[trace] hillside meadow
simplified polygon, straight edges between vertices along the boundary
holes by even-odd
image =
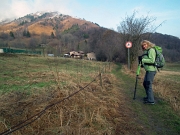
[[[45,57],[34,55],[1,54],[0,57],[0,127],[0,134],[25,135],[68,135],[72,134],[79,135],[89,134],[96,135],[144,134],[149,135],[163,134],[166,135],[170,134],[175,135],[180,133],[180,118],[178,114],[180,112],[179,89],[179,84],[180,80],[179,75],[179,63],[170,64],[168,63],[164,69],[157,74],[154,84],[154,89],[156,93],[156,98],[157,104],[154,106],[146,106],[141,102],[144,92],[142,86],[143,70],[142,70],[138,84],[137,97],[136,101],[132,100],[134,87],[135,73],[126,69],[126,67],[119,64],[103,62],[74,59],[67,58]],[[148,117],[150,113],[152,117]]]
[[[120,119],[117,108],[119,104],[119,94],[114,83],[116,79],[110,72],[110,65],[106,63],[64,58],[59,58],[32,56],[8,54],[0,57],[1,66],[0,67],[1,75],[0,94],[0,134],[10,128],[15,131],[13,134],[40,134],[38,135],[47,134],[89,134],[87,133],[96,134],[115,134],[116,130],[116,124],[120,120],[125,121],[124,119]],[[44,115],[30,125],[23,127],[23,126],[35,119],[26,120],[35,115],[39,117],[38,113],[45,109]],[[17,123],[23,123],[16,127]],[[99,75],[100,71],[103,75]],[[86,89],[83,88],[87,85]]]

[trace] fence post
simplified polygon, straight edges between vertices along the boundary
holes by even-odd
[[[102,73],[101,72],[99,73],[100,77],[100,85],[102,88]]]

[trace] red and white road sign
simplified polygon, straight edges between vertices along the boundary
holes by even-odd
[[[127,48],[131,48],[132,46],[132,42],[128,41],[128,43],[127,41],[125,45],[126,47]]]

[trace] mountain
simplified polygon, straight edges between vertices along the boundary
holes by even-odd
[[[84,51],[85,53],[90,52],[95,52],[98,60],[105,61],[113,61],[126,62],[126,49],[121,34],[113,30],[101,27],[99,24],[88,21],[84,19],[73,17],[56,12],[35,12],[27,15],[13,20],[5,20],[0,23],[0,48],[5,47],[12,47],[25,49],[38,50],[44,50],[46,54],[48,53],[52,53],[56,56],[62,56],[63,54],[73,50],[76,51]],[[169,35],[165,35],[158,33],[151,33],[150,40],[154,43],[158,45],[162,46],[164,52],[166,57],[167,61],[180,61],[180,39],[176,37]]]
[[[39,35],[42,33],[49,34],[50,36],[51,32],[54,32],[58,29],[58,30],[62,31],[70,28],[74,25],[84,26],[91,27],[99,27],[97,25],[87,21],[69,16],[68,15],[64,15],[58,12],[38,12],[30,14],[29,14],[25,16],[14,20],[7,23],[7,21],[3,23],[1,23],[0,28],[0,32],[5,32],[16,31],[20,31],[20,30],[25,28],[29,30],[30,33],[38,34]]]
[[[63,54],[73,50],[78,51],[83,50],[85,53],[90,52],[95,52],[97,56],[98,60],[102,60],[104,61],[108,59],[112,60],[114,56],[113,55],[118,53],[119,49],[124,50],[124,46],[118,47],[120,42],[120,38],[119,33],[115,32],[116,31],[111,30],[101,27],[96,23],[91,22],[84,19],[77,18],[62,14],[58,12],[36,12],[14,20],[7,23],[2,23],[0,26],[0,47],[10,47],[23,48],[34,50],[39,49],[43,46],[45,49],[46,53],[52,53],[56,56],[62,56]],[[120,57],[120,61],[125,61],[125,50],[122,54],[124,56]],[[107,44],[112,45],[110,50]]]

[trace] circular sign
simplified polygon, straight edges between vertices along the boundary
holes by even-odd
[[[131,43],[130,41],[126,42],[126,46],[125,44],[126,48],[131,48],[132,46],[132,42]]]

